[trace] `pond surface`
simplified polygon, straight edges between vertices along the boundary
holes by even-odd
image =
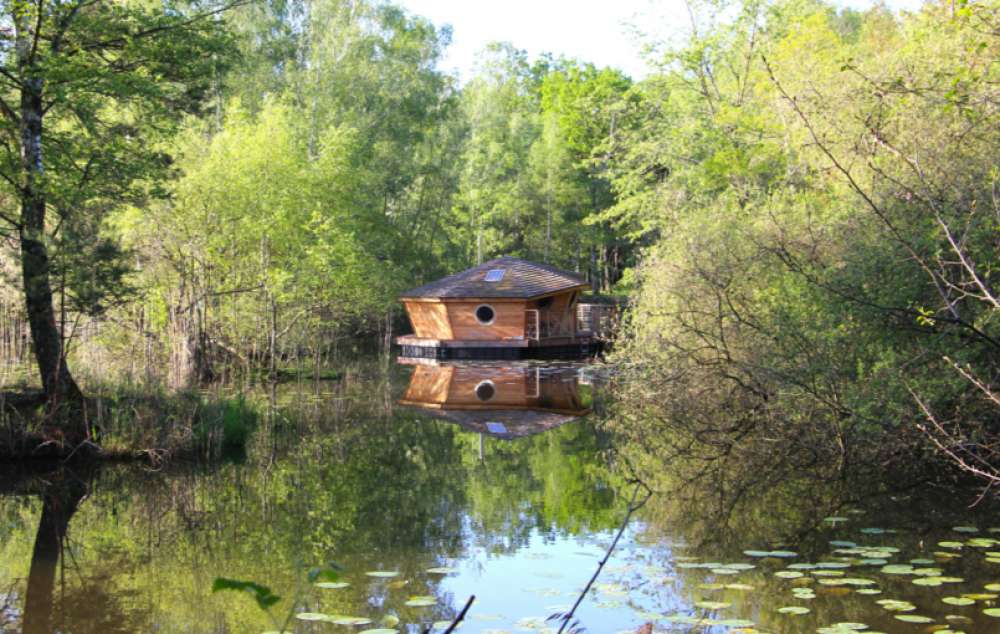
[[[352,372],[338,382],[285,384],[260,399],[270,409],[244,455],[211,467],[172,466],[160,472],[114,465],[87,472],[64,469],[6,475],[0,498],[0,632],[265,632],[441,631],[473,594],[475,598],[459,633],[556,631],[550,615],[568,610],[590,578],[621,525],[632,489],[616,460],[615,439],[601,424],[610,388],[599,388],[601,372],[582,366],[419,364]],[[874,494],[843,486],[852,495],[828,496],[797,489],[782,508],[733,505],[737,520],[715,530],[702,505],[679,505],[657,495],[633,519],[599,578],[575,614],[581,626],[594,633],[632,632],[649,622],[659,631],[730,632],[1000,632],[1000,516],[986,503],[967,509],[975,494],[916,489],[891,492],[870,481]],[[219,577],[258,583],[280,598],[265,613],[250,592],[211,592]],[[307,570],[336,562],[338,578],[311,584]]]

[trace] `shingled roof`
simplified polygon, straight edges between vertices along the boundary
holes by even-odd
[[[535,263],[512,257],[502,257],[484,263],[478,266],[407,291],[401,294],[401,298],[502,298],[525,299],[586,286],[586,280],[578,275],[547,265]],[[499,281],[485,281],[489,271],[505,271]]]

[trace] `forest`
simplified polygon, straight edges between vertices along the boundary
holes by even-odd
[[[1000,3],[933,0],[914,13],[878,5],[862,12],[815,0],[691,0],[683,39],[649,43],[651,72],[641,79],[578,59],[531,57],[511,44],[497,42],[483,51],[475,75],[461,80],[439,69],[452,32],[387,1],[363,0],[170,0],[163,3],[36,0],[4,3],[0,73],[0,182],[3,235],[0,340],[10,390],[40,385],[48,412],[78,405],[109,385],[128,385],[141,392],[184,391],[233,374],[275,377],[286,366],[329,367],[350,351],[388,349],[392,334],[408,327],[396,299],[401,290],[500,255],[515,255],[580,272],[598,292],[629,297],[628,318],[607,361],[621,369],[622,431],[644,446],[679,457],[747,453],[750,462],[800,445],[841,465],[862,459],[947,461],[989,486],[1000,483],[998,229],[1000,218]],[[78,415],[59,425],[61,437],[79,441],[91,433]]]

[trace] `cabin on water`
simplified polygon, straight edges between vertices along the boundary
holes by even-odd
[[[590,288],[588,282],[578,275],[549,266],[511,257],[502,257],[405,292],[400,296],[415,333],[396,338],[404,357],[449,359],[492,358],[500,359],[586,355],[593,352],[597,341],[593,332],[578,329],[577,305],[582,293]]]

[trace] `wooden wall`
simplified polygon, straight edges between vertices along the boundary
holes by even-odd
[[[444,304],[439,302],[403,301],[416,337],[443,340],[454,339],[448,316],[448,312]]]
[[[526,302],[520,300],[514,301],[488,300],[472,300],[468,301],[450,301],[445,304],[453,338],[457,340],[475,340],[479,341],[523,338],[525,333],[525,316]],[[495,310],[495,319],[491,325],[483,325],[477,320],[475,314],[476,308],[485,303]]]
[[[416,337],[443,340],[488,341],[517,340],[525,338],[526,309],[538,307],[538,301],[530,302],[520,300],[486,299],[472,299],[456,301],[423,301],[403,300]],[[551,337],[576,335],[576,292],[568,292],[551,297],[547,307],[538,309],[543,332]],[[477,308],[485,304],[491,306],[496,314],[493,323],[486,325],[479,322],[475,314]]]
[[[576,299],[578,295],[575,291],[565,293],[551,297],[551,302],[544,308],[539,309],[539,316],[540,322],[547,321],[548,328],[543,327],[543,332],[547,332],[549,337],[566,336],[576,336]],[[532,307],[537,307],[539,302],[535,301]]]

